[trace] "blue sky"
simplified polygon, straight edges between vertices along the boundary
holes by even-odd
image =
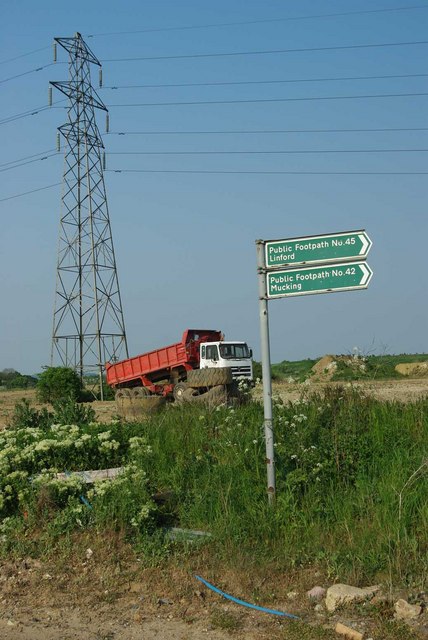
[[[296,80],[300,82],[98,90],[109,109],[111,134],[104,137],[107,155],[106,183],[129,348],[131,355],[178,340],[187,326],[223,329],[228,339],[246,339],[259,358],[259,335],[255,240],[292,237],[365,228],[374,242],[368,261],[375,274],[367,291],[275,300],[270,303],[272,361],[351,352],[355,346],[365,353],[427,352],[427,175],[319,175],[155,173],[115,173],[114,169],[236,171],[427,172],[427,151],[402,151],[428,148],[428,131],[306,133],[114,135],[119,132],[360,129],[427,129],[427,96],[276,102],[131,107],[113,106],[135,103],[283,99],[384,94],[428,93],[426,72],[427,44],[258,55],[116,62],[111,59],[426,41],[428,6],[414,10],[415,2],[326,0],[276,1],[161,2],[49,2],[20,1],[2,6],[0,80],[50,64],[53,36],[71,36],[78,30],[103,64],[104,86]],[[60,186],[0,202],[0,369],[11,367],[30,374],[49,364],[60,204]],[[66,120],[66,110],[57,108],[3,124],[2,119],[47,105],[49,80],[67,80],[66,53],[59,50],[57,64],[2,83],[0,165],[56,147],[56,128]],[[62,155],[6,171],[0,166],[0,200],[62,181]],[[343,153],[267,154],[122,155],[118,152],[237,151],[328,151]],[[273,22],[172,30],[167,28],[274,19],[300,18]],[[306,82],[301,80],[393,75],[412,77]],[[402,150],[385,153],[344,153],[351,150]],[[329,16],[325,15],[367,10],[372,13]],[[7,62],[2,62],[43,47],[41,51]],[[397,7],[410,10],[372,12]],[[93,68],[94,86],[98,83],[98,70]],[[102,113],[98,125],[105,131]]]

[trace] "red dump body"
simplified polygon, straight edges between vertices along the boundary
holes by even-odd
[[[220,331],[201,329],[187,329],[183,334],[181,342],[112,364],[106,363],[106,378],[107,384],[115,388],[141,386],[147,387],[154,393],[170,393],[173,387],[173,378],[182,378],[188,370],[199,368],[200,353],[199,349],[200,343],[220,341],[223,337]],[[171,384],[155,385],[162,380],[171,381]]]

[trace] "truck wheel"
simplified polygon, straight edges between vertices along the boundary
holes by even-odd
[[[178,402],[182,402],[184,398],[185,393],[188,388],[187,384],[182,382],[178,382],[174,387],[173,391],[174,399]]]
[[[121,388],[115,391],[115,398],[116,400],[129,399],[130,397],[130,390],[126,388]]]
[[[187,387],[183,395],[183,400],[186,402],[196,402],[199,397],[198,391],[196,389],[189,387]]]
[[[192,370],[188,372],[187,377],[188,385],[194,388],[203,387],[212,387],[220,385],[226,385],[231,383],[233,379],[231,368],[207,368],[205,369]]]
[[[147,388],[145,387],[136,387],[130,390],[130,394],[131,398],[146,398],[150,396],[151,395]]]
[[[211,407],[213,406],[217,406],[226,402],[227,396],[226,387],[223,385],[218,385],[211,388],[207,391],[199,395],[195,389],[190,389],[186,390],[184,397],[185,401],[200,404]]]

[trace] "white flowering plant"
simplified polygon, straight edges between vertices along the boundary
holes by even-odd
[[[145,437],[138,435],[142,429],[137,425],[125,428],[118,420],[108,426],[89,421],[93,413],[76,414],[82,419],[80,424],[69,424],[57,421],[60,416],[34,410],[27,404],[17,412],[12,426],[0,433],[0,524],[7,518],[19,516],[31,521],[37,521],[41,515],[49,517],[62,511],[61,521],[63,526],[72,521],[82,520],[81,511],[93,507],[87,497],[87,486],[82,477],[72,472],[78,471],[123,467],[124,471],[120,478],[106,481],[104,493],[95,491],[93,497],[100,504],[95,520],[99,519],[101,513],[107,510],[105,500],[117,501],[118,492],[124,496],[142,493],[126,522],[130,525],[132,517],[143,523],[143,506],[149,504],[148,513],[154,512],[148,497],[147,479],[143,470],[147,466],[151,451]],[[23,417],[23,425],[19,426],[18,415]],[[140,472],[134,467],[138,461]],[[121,510],[116,506],[111,512]],[[62,416],[70,415],[71,409]],[[133,486],[140,481],[140,487]]]

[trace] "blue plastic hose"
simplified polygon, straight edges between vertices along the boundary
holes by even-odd
[[[277,610],[267,608],[252,604],[236,598],[222,591],[199,576],[195,575],[194,577],[202,583],[208,588],[213,591],[217,593],[223,597],[237,604],[256,610],[266,613],[298,620],[301,620],[298,616]]]
[[[93,507],[92,505],[87,499],[84,495],[80,495],[79,498],[80,500],[87,508],[92,509]],[[64,472],[67,477],[71,477],[71,473],[66,470]]]

